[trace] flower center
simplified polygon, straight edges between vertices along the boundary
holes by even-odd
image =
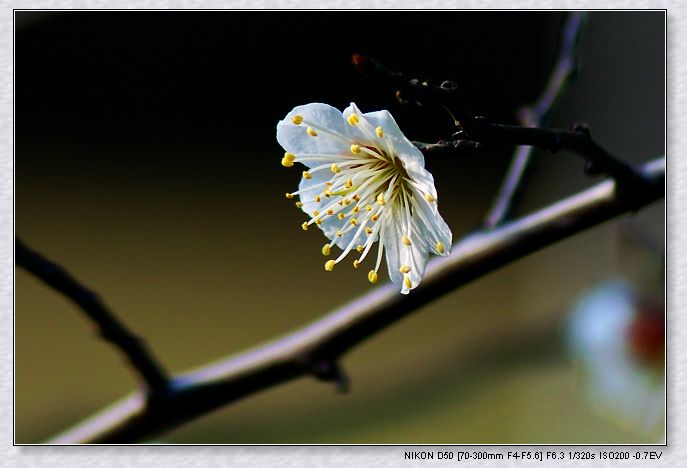
[[[382,150],[375,147],[368,146],[367,148],[379,155],[382,160],[379,171],[380,173],[379,178],[384,181],[379,185],[375,194],[375,199],[381,196],[383,197],[385,193],[390,192],[392,199],[398,199],[402,205],[406,197],[399,197],[398,191],[403,187],[408,195],[408,198],[412,197],[412,192],[407,185],[407,180],[411,180],[407,172],[400,159]],[[396,183],[391,187],[392,181]],[[390,178],[385,176],[391,176]]]
[[[352,263],[356,269],[367,256],[374,243],[379,240],[376,265],[368,274],[369,282],[376,283],[385,243],[402,241],[400,256],[402,261],[399,271],[403,274],[404,288],[409,289],[413,287],[410,277],[412,261],[411,254],[412,239],[421,236],[436,238],[433,242],[436,251],[443,255],[444,245],[435,233],[419,233],[412,220],[414,215],[423,216],[422,211],[415,205],[419,203],[430,204],[436,201],[432,194],[420,189],[406,170],[402,160],[394,151],[394,140],[385,135],[381,127],[374,128],[364,119],[352,113],[347,119],[348,124],[360,129],[360,137],[348,137],[296,115],[292,119],[293,124],[307,126],[305,133],[310,138],[330,138],[344,144],[348,149],[335,154],[311,154],[295,155],[287,152],[281,162],[284,166],[291,167],[295,161],[305,163],[311,168],[303,173],[304,180],[299,191],[287,194],[288,199],[298,194],[301,200],[296,203],[312,216],[311,220],[303,223],[302,228],[306,231],[311,224],[318,224],[332,241],[322,247],[322,254],[329,257],[332,245],[336,244],[344,250],[336,259],[325,262],[325,270],[330,271],[354,249],[361,255]],[[385,230],[389,230],[389,236],[385,236]]]

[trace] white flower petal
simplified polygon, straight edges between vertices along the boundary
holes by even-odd
[[[434,254],[447,257],[450,253],[452,242],[452,233],[450,229],[439,213],[436,202],[429,202],[420,194],[416,192],[417,200],[414,208],[418,211],[417,216],[414,216],[418,231],[424,232],[430,240],[428,242],[430,249]],[[440,252],[437,245],[440,241],[443,245],[444,253]]]
[[[392,282],[396,284],[403,284],[403,274],[399,271],[402,265],[401,254],[401,248],[404,247],[401,240],[402,236],[398,225],[399,221],[396,217],[391,217],[386,220],[383,239],[386,255],[386,260],[389,276]],[[406,295],[408,291],[403,291]]]
[[[368,143],[375,141],[381,141],[385,147],[397,157],[402,160],[404,164],[417,164],[424,167],[424,157],[420,150],[415,146],[404,136],[394,118],[389,112],[385,110],[366,113],[362,113],[353,102],[349,107],[344,110],[343,115],[347,119],[353,114],[359,115],[361,122],[357,125],[349,126],[348,131],[352,138],[357,138]],[[377,138],[375,132],[376,128],[381,128],[383,132],[383,138]],[[375,138],[369,138],[371,133]]]
[[[424,239],[415,237],[409,247],[402,242],[404,228],[403,226],[404,222],[401,216],[395,216],[390,218],[385,226],[384,240],[388,273],[393,283],[402,285],[401,293],[405,294],[419,285],[425,272],[428,261],[429,253],[428,246]],[[405,274],[401,273],[401,267],[409,267],[410,271]],[[410,285],[405,281],[407,275]]]
[[[322,185],[331,179],[331,173],[323,171],[313,173],[311,179],[303,178],[299,186],[300,200],[303,204],[302,210],[312,218],[318,218],[322,219],[322,224],[312,223],[321,229],[327,238],[343,251],[355,237],[359,244],[364,244],[367,240],[367,236],[364,231],[356,236],[357,228],[351,225],[351,220],[354,216],[349,214],[341,220],[338,216],[339,211],[345,214],[350,212],[353,205],[343,206],[338,205],[339,197],[327,197],[321,194],[327,187]],[[327,209],[333,209],[334,215],[327,215]],[[312,216],[315,211],[319,212],[317,216]],[[319,196],[319,202],[316,201],[316,196]],[[341,237],[337,234],[341,232]],[[317,188],[310,188],[320,186]]]
[[[299,185],[300,201],[303,203],[302,210],[310,215],[313,211],[318,210],[322,207],[322,202],[318,203],[315,201],[315,197],[319,195],[325,188],[323,185],[330,179],[329,175],[323,172],[314,172],[311,179],[302,178]]]
[[[385,252],[390,279],[401,287],[401,292],[406,294],[421,282],[430,254],[447,255],[450,250],[452,234],[438,212],[433,177],[424,168],[424,156],[401,132],[393,118],[386,110],[364,114],[353,103],[342,113],[326,104],[311,104],[295,108],[277,127],[277,138],[287,152],[282,164],[288,167],[299,162],[310,168],[301,182],[298,194],[302,208],[310,217],[307,226],[317,225],[329,240],[344,251],[326,264],[326,270],[331,271],[334,264],[340,262],[352,251],[361,255],[353,262],[356,268],[365,258],[378,240],[377,262],[367,278],[375,282],[382,257]]]
[[[335,108],[326,104],[318,103],[314,103],[296,107],[285,118],[277,124],[277,141],[286,151],[296,154],[302,153],[309,154],[340,154],[348,152],[351,146],[345,140],[336,135],[345,135],[347,130],[341,112]],[[295,116],[303,116],[303,122],[298,125],[294,124],[292,120]],[[311,136],[306,132],[310,126],[316,131],[317,136]],[[329,130],[324,131],[319,129]]]

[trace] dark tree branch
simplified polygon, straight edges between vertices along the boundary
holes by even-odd
[[[399,294],[396,285],[384,285],[304,328],[269,344],[174,378],[165,397],[149,401],[136,393],[55,438],[51,443],[127,443],[146,439],[243,397],[301,376],[314,374],[326,380],[342,380],[337,362],[346,352],[361,342],[435,299],[508,263],[609,219],[650,203],[663,197],[663,190],[649,190],[636,195],[632,206],[618,193],[616,181],[607,180],[593,187],[522,218],[504,224],[490,231],[479,232],[457,243],[449,257],[435,259],[429,264],[422,284],[408,296]],[[654,186],[663,187],[666,161],[662,158],[650,162],[640,169],[641,176]]]
[[[167,390],[168,379],[162,368],[140,338],[130,332],[103,303],[98,295],[81,284],[60,266],[34,251],[17,238],[15,242],[15,261],[17,265],[41,280],[49,286],[63,294],[78,306],[97,327],[100,335],[119,349],[129,362],[131,366],[137,373],[146,389],[146,393],[152,396]]]
[[[663,187],[656,187],[639,172],[621,160],[613,156],[592,139],[589,131],[583,124],[577,124],[569,131],[558,129],[534,128],[492,123],[483,117],[473,115],[463,104],[458,85],[447,80],[438,86],[428,81],[423,81],[408,78],[401,73],[387,68],[375,59],[356,54],[353,58],[353,64],[360,72],[385,81],[397,89],[401,95],[418,102],[446,107],[451,110],[457,120],[456,124],[460,129],[455,138],[494,146],[525,145],[546,149],[553,153],[562,150],[567,150],[582,157],[585,161],[585,171],[592,173],[601,173],[613,177],[618,183],[619,192],[633,209],[639,208],[634,198],[648,191],[660,192]],[[439,151],[437,146],[425,147],[435,152]],[[453,149],[459,149],[457,145],[452,144]]]
[[[562,30],[557,61],[549,78],[548,83],[537,101],[534,105],[520,109],[519,114],[520,124],[526,127],[537,127],[543,124],[554,104],[565,88],[567,83],[576,72],[577,64],[577,47],[584,22],[587,14],[583,12],[571,12]],[[490,229],[496,227],[511,216],[514,208],[521,197],[525,179],[531,166],[533,146],[518,146],[512,160],[498,194],[492,207],[485,218],[484,227]]]
[[[536,128],[529,128],[512,125],[494,124],[478,118],[473,120],[470,125],[470,129],[465,136],[470,140],[490,142],[501,142],[506,141],[519,145],[526,145],[545,148],[554,153],[562,149],[568,150],[583,157],[586,162],[586,170],[609,175],[617,181],[621,194],[630,205],[635,205],[634,199],[635,195],[641,197],[646,192],[662,190],[661,186],[657,186],[639,172],[621,160],[613,156],[592,139],[590,133],[584,125],[575,125],[571,131]]]

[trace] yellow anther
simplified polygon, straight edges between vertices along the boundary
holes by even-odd
[[[404,235],[402,238],[402,241],[405,246],[409,246],[412,245],[410,238]]]
[[[299,115],[296,115],[292,117],[292,123],[296,124],[294,125],[299,125],[302,123],[303,119],[303,117]]]
[[[339,206],[343,206],[343,200],[341,200],[337,202]]]
[[[384,133],[382,127],[377,127],[375,130],[376,135],[378,138],[382,138],[384,135]]]
[[[345,188],[351,188],[353,184],[352,180],[353,179],[349,178],[346,183],[345,186]]]
[[[356,144],[352,144],[350,148],[350,151],[355,154],[359,154],[361,151],[361,150],[360,146]]]
[[[373,231],[373,229],[369,227],[365,227],[367,228],[365,230],[367,235],[371,235]]]
[[[315,221],[315,222],[317,225],[321,225],[323,221],[321,220],[323,219],[317,218]]]
[[[358,213],[359,211],[359,207],[357,204],[352,210],[353,213]]]
[[[302,222],[302,229],[305,231],[309,230],[308,229],[308,222],[304,222],[303,224]]]
[[[404,274],[409,273],[411,269],[409,268],[411,267],[407,266],[404,265],[400,267],[399,271]]]
[[[441,254],[443,254],[445,251],[445,246],[443,242],[438,242],[436,245],[437,251]]]
[[[385,203],[385,201],[383,193],[380,193],[376,198],[377,203],[380,205],[384,205]]]
[[[319,203],[321,200],[320,196],[318,194],[315,198],[315,202]]]
[[[331,247],[329,244],[325,244],[322,248],[322,253],[324,256],[328,256],[330,255]]]
[[[352,225],[357,226],[358,222],[357,224],[357,220],[356,218],[352,218],[350,222]]]
[[[287,152],[284,155],[283,159],[287,161],[291,162],[295,161],[296,158],[294,154]]]
[[[335,174],[340,172],[340,170],[337,164],[335,163],[333,163],[330,168],[333,174],[334,172]]]
[[[329,187],[330,187],[334,184],[331,182],[326,182],[325,185]]]
[[[287,167],[292,167],[294,164],[292,160],[288,160],[287,158],[282,158],[281,162],[282,166]]]
[[[427,193],[424,197],[426,201],[431,203],[432,202],[436,201],[436,200],[431,194]]]
[[[302,176],[306,179],[312,179],[312,175],[307,171],[303,171]]]
[[[350,125],[353,126],[359,123],[359,117],[355,114],[351,114],[348,118],[347,120]]]
[[[364,246],[362,245],[358,245],[356,248],[356,250],[358,253],[362,253],[364,249]]]
[[[334,260],[330,260],[325,263],[325,270],[328,271],[333,271],[334,267],[336,262]]]
[[[358,194],[354,194],[352,198],[357,202],[360,200],[360,196]]]
[[[343,212],[339,212],[338,215],[338,219],[343,220],[345,218],[345,214]]]
[[[299,201],[295,203],[296,207],[301,208],[303,205],[304,204],[300,201]]]
[[[359,260],[357,259],[353,261],[353,267],[357,269],[358,267],[359,269]]]
[[[412,283],[409,276],[405,276],[404,281],[404,286],[408,289],[412,289]]]
[[[342,237],[342,231],[340,230],[339,231],[338,230],[336,234],[337,236],[338,237]]]
[[[365,206],[366,211],[370,211],[372,210],[372,206],[368,204],[368,205]]]
[[[351,204],[351,200],[349,199],[345,199],[343,200],[345,205],[347,206]]]
[[[294,196],[292,193],[286,193],[285,196],[287,199],[291,199],[295,197]]]
[[[330,189],[325,189],[325,191],[323,192],[326,197],[331,197],[332,193]]]
[[[317,217],[320,213],[319,211],[315,210],[313,213],[313,217]]]
[[[379,219],[379,215],[376,214],[372,216],[371,219],[373,222],[378,220]]]
[[[375,270],[371,270],[368,274],[368,279],[371,283],[375,284],[378,280],[378,275],[376,271]]]
[[[327,215],[331,215],[330,216],[334,214],[334,213],[333,209],[329,209],[328,211],[327,209]]]
[[[308,127],[306,131],[307,131],[308,135],[310,135],[312,137],[316,137],[318,135],[316,131],[313,128],[309,127]]]

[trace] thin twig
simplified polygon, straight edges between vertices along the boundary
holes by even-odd
[[[437,85],[428,80],[421,80],[414,78],[409,78],[399,71],[391,70],[376,59],[355,53],[352,57],[352,65],[361,73],[385,82],[397,90],[395,95],[404,102],[408,98],[420,103],[447,107],[452,111],[452,115],[460,122],[472,120],[473,115],[464,104],[457,84],[450,81],[444,81],[441,85]]]
[[[562,30],[558,58],[550,76],[547,84],[539,98],[533,106],[521,108],[518,113],[520,124],[526,127],[538,127],[544,123],[555,102],[560,96],[565,88],[566,84],[575,73],[577,65],[577,47],[582,28],[586,18],[586,12],[571,12]],[[513,157],[493,205],[485,218],[484,227],[488,229],[494,228],[510,217],[514,208],[521,197],[524,181],[531,165],[533,150],[533,146],[518,146]]]
[[[301,376],[312,374],[312,363],[329,363],[333,367],[343,354],[364,340],[437,298],[508,263],[609,219],[633,209],[616,190],[616,182],[609,180],[529,215],[502,225],[491,231],[479,232],[457,243],[449,257],[435,259],[429,264],[423,283],[408,296],[401,295],[393,284],[386,284],[291,335],[245,353],[207,366],[173,379],[166,398],[148,402],[137,393],[129,397],[53,439],[50,443],[127,443],[146,439],[243,397]],[[642,176],[657,186],[664,185],[665,160],[661,158],[647,164],[640,169]],[[636,201],[645,205],[663,197],[663,191],[644,192]]]
[[[460,130],[453,138],[491,145],[526,145],[546,149],[553,153],[562,150],[567,150],[585,159],[585,171],[609,175],[616,180],[620,191],[630,205],[634,205],[634,196],[648,191],[658,191],[661,187],[652,187],[651,182],[642,177],[642,174],[618,158],[612,155],[592,139],[588,128],[581,124],[576,124],[572,130],[533,128],[492,123],[483,117],[473,115],[462,102],[459,88],[457,84],[447,81],[438,86],[430,82],[409,78],[397,71],[390,70],[375,59],[357,54],[353,56],[353,64],[360,72],[386,81],[399,91],[401,95],[408,96],[413,100],[431,105],[438,105],[450,109]],[[433,145],[432,150],[437,151],[437,147]]]
[[[97,294],[81,284],[60,266],[31,249],[18,238],[15,241],[15,261],[17,266],[21,267],[67,297],[76,304],[97,327],[100,335],[119,349],[127,359],[146,387],[146,393],[151,395],[163,392],[167,389],[168,379],[162,367],[146,347],[141,339],[128,330],[124,324],[110,311]]]
[[[482,154],[484,151],[484,145],[478,142],[466,140],[442,140],[435,143],[428,143],[416,141],[411,142],[426,156],[435,157],[452,156],[467,157]]]

